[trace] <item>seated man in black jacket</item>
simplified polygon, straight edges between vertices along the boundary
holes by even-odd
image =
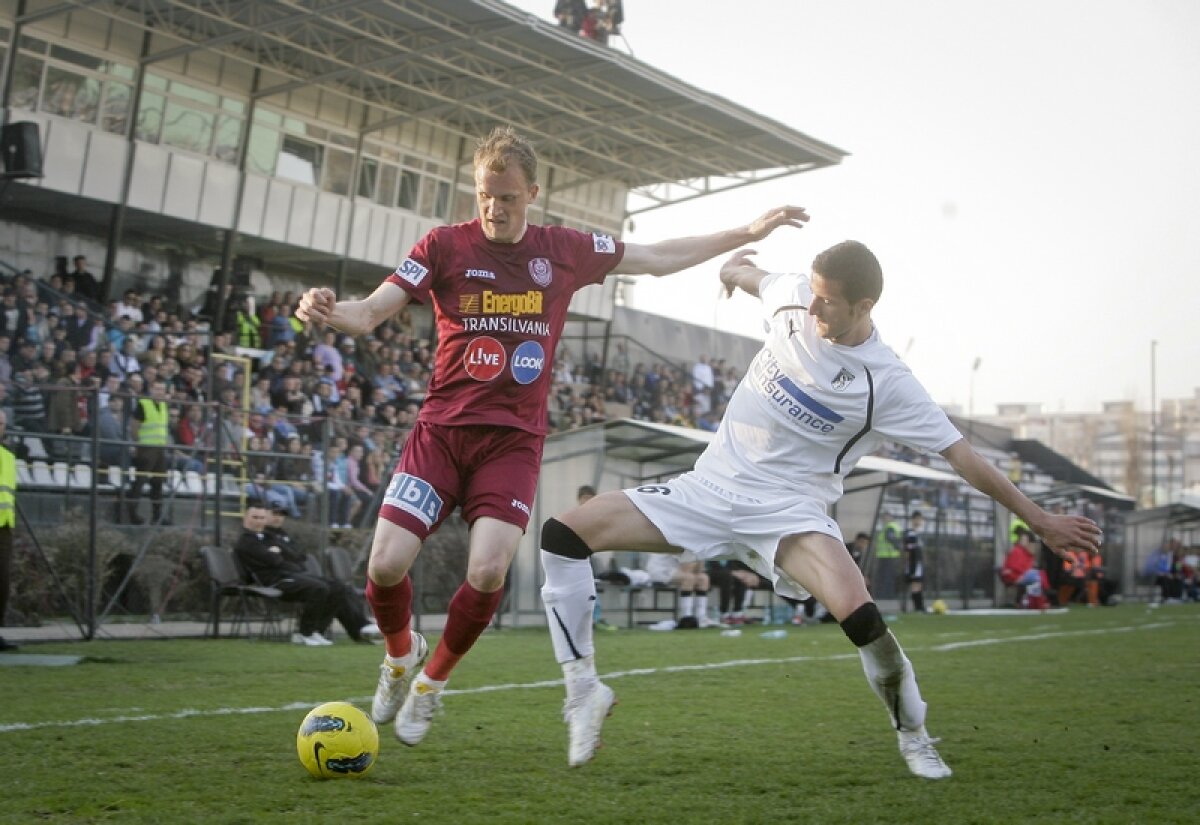
[[[333,643],[320,633],[336,617],[353,641],[366,641],[365,637],[379,635],[377,627],[365,617],[353,592],[342,583],[308,572],[305,564],[306,556],[293,546],[290,538],[282,527],[282,514],[273,514],[261,502],[253,501],[248,503],[243,520],[243,530],[233,549],[242,568],[254,583],[281,589],[285,601],[303,602],[299,623],[299,632],[293,635],[293,642],[310,646],[321,646]]]

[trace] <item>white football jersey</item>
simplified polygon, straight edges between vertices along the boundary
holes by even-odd
[[[715,437],[696,463],[695,472],[730,492],[770,499],[796,494],[817,499],[830,506],[842,495],[843,480],[859,460],[889,439],[922,451],[941,452],[963,437],[895,353],[882,342],[876,329],[867,341],[857,346],[838,345],[821,337],[807,309],[813,296],[807,275],[771,274],[759,284],[768,332],[766,341],[734,393]]]

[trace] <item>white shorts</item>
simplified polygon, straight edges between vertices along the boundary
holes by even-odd
[[[785,536],[808,532],[820,532],[842,541],[842,532],[820,501],[790,498],[766,501],[727,491],[692,471],[663,484],[645,485],[623,491],[630,500],[659,530],[669,543],[685,550],[684,560],[729,557],[739,559],[761,576],[772,582],[776,593],[800,600],[808,599],[810,593],[775,567],[774,561],[780,540]]]

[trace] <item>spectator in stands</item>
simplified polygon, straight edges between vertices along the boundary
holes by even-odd
[[[135,326],[143,323],[145,319],[139,295],[135,289],[130,288],[126,290],[121,300],[113,304],[110,317],[115,320],[127,315]]]
[[[693,365],[691,371],[691,381],[695,415],[704,415],[713,407],[713,392],[715,381],[714,371],[708,360],[707,356],[702,354]]]
[[[73,286],[73,293],[95,304],[99,304],[101,299],[100,290],[100,284],[88,269],[86,256],[77,254],[72,260],[73,264],[73,269],[67,278]]]
[[[12,379],[13,367],[10,354],[12,339],[6,334],[0,333],[0,385],[9,385]]]
[[[34,380],[34,368],[32,364],[25,364],[14,369],[12,384],[13,429],[35,432],[46,432],[46,417],[45,400],[41,390]]]
[[[118,466],[123,470],[129,466],[132,450],[131,443],[133,439],[131,427],[125,408],[125,397],[119,394],[113,394],[108,397],[107,402],[100,409],[97,418],[98,440],[98,467]]]
[[[249,502],[243,520],[243,530],[234,547],[235,556],[251,581],[261,585],[275,587],[284,593],[283,600],[302,602],[297,632],[292,638],[293,643],[309,646],[326,646],[332,644],[321,632],[336,618],[353,641],[362,641],[378,635],[378,630],[361,611],[353,593],[342,583],[308,572],[305,555],[293,546],[282,525],[281,510],[271,513],[260,500]]]
[[[46,392],[46,429],[49,433],[73,437],[81,435],[84,428],[87,397],[82,394],[83,387],[78,363],[69,365],[55,361],[51,385]],[[75,441],[69,439],[50,439],[46,446],[51,459],[70,461],[81,454]],[[86,406],[81,411],[81,403]]]
[[[352,504],[357,502],[348,489],[348,479],[346,461],[342,446],[336,442],[331,444],[324,458],[317,450],[312,453],[315,470],[323,474],[328,499],[329,517],[329,527],[336,529],[351,529]]]
[[[169,441],[169,412],[166,400],[166,386],[160,378],[150,386],[148,397],[137,397],[132,412],[132,427],[134,439],[137,443],[135,450],[135,467],[137,472],[127,492],[127,516],[131,524],[139,525],[145,523],[137,511],[143,486],[149,485],[153,524],[165,524],[163,509],[163,490],[167,464],[166,452]]]
[[[346,456],[346,486],[348,491],[356,500],[352,507],[350,519],[350,523],[357,527],[364,527],[370,516],[370,505],[374,499],[375,491],[365,483],[365,451],[361,442],[349,446]]]
[[[903,532],[899,523],[893,517],[889,517],[877,534],[875,540],[875,576],[876,588],[874,595],[880,599],[890,599],[895,597],[899,562],[902,554]]]
[[[560,27],[576,34],[580,33],[587,10],[585,0],[557,0],[555,5],[554,14]]]

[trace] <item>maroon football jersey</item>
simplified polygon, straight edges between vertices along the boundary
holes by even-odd
[[[492,424],[544,435],[547,428],[547,407],[554,356],[573,293],[581,287],[598,283],[623,259],[624,244],[606,235],[585,233],[563,227],[529,225],[523,239],[515,244],[491,242],[485,237],[478,221],[436,228],[421,239],[387,281],[405,289],[415,301],[424,303],[432,296],[438,339],[436,361],[419,417],[427,421],[448,425]]]

